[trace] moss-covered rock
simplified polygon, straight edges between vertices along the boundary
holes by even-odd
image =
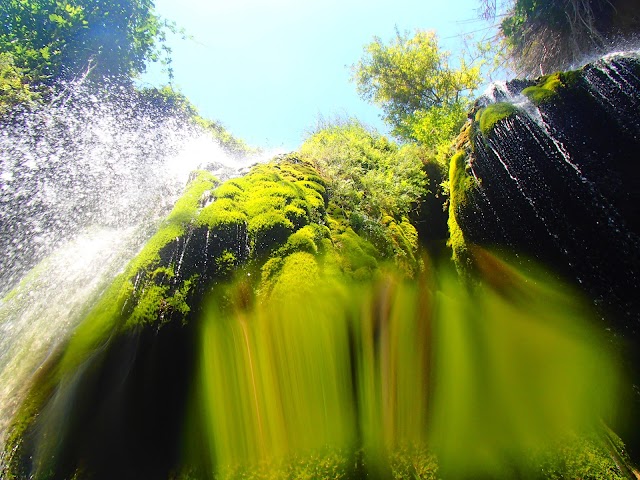
[[[541,77],[537,80],[536,84],[523,89],[521,93],[527,97],[533,103],[538,106],[559,98],[558,94],[560,89],[573,87],[580,77],[579,71],[567,71],[565,72],[558,72]]]
[[[50,358],[30,388],[30,393],[13,422],[10,438],[6,445],[3,478],[101,478],[122,476],[125,467],[139,478],[163,478],[178,465],[180,449],[177,430],[182,427],[188,389],[183,385],[195,369],[192,347],[201,300],[243,270],[246,274],[245,284],[265,298],[289,297],[294,291],[303,296],[312,290],[321,275],[362,280],[373,278],[388,253],[386,243],[393,243],[392,251],[403,252],[403,270],[413,273],[416,267],[416,233],[407,220],[390,218],[377,226],[382,232],[384,252],[353,231],[342,218],[335,219],[326,212],[332,201],[325,183],[313,166],[291,155],[253,168],[246,176],[220,184],[208,171],[194,172],[183,196],[140,253],[106,290],[62,349]],[[157,416],[169,413],[162,434],[159,426],[150,428]],[[58,424],[62,408],[74,418],[67,427]],[[158,453],[163,460],[153,465],[150,459]],[[101,454],[102,448],[114,456],[110,461]],[[56,429],[57,442],[47,440]],[[156,403],[153,396],[161,395],[164,400]],[[128,418],[124,423],[111,418]]]
[[[449,245],[452,250],[454,262],[461,272],[467,271],[471,262],[464,233],[459,224],[457,216],[467,207],[470,200],[470,192],[478,186],[475,180],[468,172],[467,157],[465,151],[458,151],[451,159],[449,174],[449,194],[450,196],[448,225],[450,234]]]
[[[481,132],[486,136],[491,132],[497,123],[511,116],[517,112],[518,108],[512,104],[507,102],[498,102],[500,103],[491,104],[479,110],[474,117]]]
[[[603,331],[616,331],[614,342],[619,345],[633,381],[637,383],[640,361],[636,347],[640,338],[640,305],[637,294],[640,284],[640,260],[637,254],[640,244],[640,184],[636,170],[637,153],[640,149],[640,129],[638,93],[640,89],[640,55],[633,53],[611,55],[574,71],[559,72],[530,81],[507,83],[508,92],[517,103],[520,92],[528,98],[535,108],[520,109],[507,103],[488,104],[490,99],[484,98],[471,115],[471,131],[480,133],[468,136],[469,145],[452,159],[450,173],[450,241],[458,263],[463,265],[472,245],[517,254],[517,261],[526,266],[531,258],[552,269],[592,299],[601,316]],[[640,402],[629,384],[627,410],[633,411],[634,422],[622,421],[617,428],[636,458],[640,459]],[[506,116],[509,127],[487,135],[488,130]]]

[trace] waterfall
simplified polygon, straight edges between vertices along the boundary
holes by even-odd
[[[472,478],[510,478],[547,471],[578,479],[593,467],[623,475],[628,467],[620,441],[596,420],[614,418],[621,378],[616,357],[582,297],[533,265],[513,267],[481,246],[507,246],[575,274],[598,302],[621,303],[633,310],[638,281],[637,183],[627,162],[640,146],[637,123],[610,116],[633,113],[640,83],[636,56],[611,57],[571,75],[575,89],[525,92],[548,80],[507,82],[477,103],[468,130],[474,147],[456,155],[460,167],[452,184],[451,207],[474,255],[479,281],[472,289],[446,268],[421,267],[411,225],[390,216],[382,218],[380,236],[352,228],[348,213],[337,207],[330,183],[301,153],[282,156],[225,183],[258,159],[230,159],[206,133],[173,116],[157,112],[124,90],[98,91],[87,85],[72,85],[51,102],[8,118],[2,136],[0,245],[8,254],[1,267],[0,339],[0,476],[15,478],[328,478]],[[482,115],[498,104],[506,114],[492,122],[482,122]],[[392,263],[390,250],[416,264]],[[607,248],[614,248],[621,258],[610,261]],[[392,251],[382,239],[399,243]],[[617,79],[601,85],[603,75]]]
[[[492,86],[476,105],[481,115],[496,105],[509,104],[513,112],[485,132],[477,132],[468,165],[478,187],[470,207],[458,213],[462,228],[472,243],[506,246],[512,250],[538,258],[581,284],[604,312],[616,313],[620,330],[637,331],[639,306],[636,293],[640,286],[640,232],[639,187],[635,167],[640,140],[640,55],[637,51],[609,55],[574,72],[556,74],[534,81],[515,81]]]
[[[174,115],[163,114],[144,102],[135,93],[120,87],[108,91],[85,83],[66,85],[51,102],[26,109],[4,119],[0,136],[0,248],[3,252],[0,262],[0,445],[4,440],[8,423],[23,398],[29,379],[43,362],[67,337],[103,290],[137,253],[181,194],[190,172],[202,165],[222,179],[237,175],[240,170],[258,159],[236,159],[229,156],[207,132]]]

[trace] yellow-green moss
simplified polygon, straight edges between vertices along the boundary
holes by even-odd
[[[335,236],[334,240],[334,244],[340,256],[340,262],[342,271],[348,276],[359,281],[372,279],[378,267],[378,259],[380,259],[380,255],[376,248],[369,242],[362,237],[356,234],[351,228],[347,228],[344,232]]]
[[[285,215],[275,210],[271,210],[259,214],[251,218],[248,225],[249,231],[252,241],[252,248],[258,254],[269,250],[283,243],[293,231],[294,227],[293,223],[284,216]]]
[[[188,226],[195,222],[203,195],[214,187],[218,181],[209,172],[199,171],[194,175],[187,188],[157,232],[147,243],[143,249],[129,264],[124,273],[118,276],[72,335],[60,363],[59,375],[74,369],[93,351],[121,328],[130,328],[139,323],[151,323],[159,318],[159,310],[170,298],[168,287],[155,284],[154,280],[160,266],[163,275],[172,276],[172,266],[160,265],[160,252],[169,243],[184,235]],[[136,291],[141,292],[139,297],[134,296]],[[182,305],[178,310],[185,311]]]
[[[318,253],[318,247],[315,241],[316,234],[312,226],[308,225],[289,236],[286,245],[292,252],[297,251],[305,251],[314,254]]]
[[[205,226],[212,230],[215,230],[243,226],[247,221],[247,216],[239,204],[228,198],[223,198],[215,201],[202,210],[196,221],[198,226]]]
[[[500,103],[495,103],[479,110],[475,116],[475,120],[478,124],[480,130],[484,135],[488,135],[493,129],[497,123],[512,115],[518,111],[517,107],[510,103],[506,102],[498,102]]]
[[[224,250],[221,254],[217,256],[214,260],[218,274],[226,276],[231,274],[237,265],[238,261],[236,254],[228,250]]]
[[[238,199],[244,195],[244,193],[240,185],[236,182],[232,181],[228,181],[213,191],[215,197],[219,199],[225,198],[232,199]]]
[[[522,90],[522,94],[528,98],[536,105],[540,105],[553,100],[558,94],[561,89],[574,85],[579,76],[579,71],[568,71],[566,72],[558,72],[548,75],[540,77],[535,85],[526,88]]]
[[[469,259],[467,247],[463,233],[458,223],[456,216],[457,210],[467,204],[469,191],[476,186],[476,182],[474,178],[467,173],[467,159],[464,151],[459,151],[451,158],[449,174],[449,215],[448,224],[450,237],[448,243],[452,250],[454,261],[459,269],[464,271],[468,265]]]
[[[276,281],[274,283],[271,293],[271,298],[275,299],[282,298],[288,300],[299,297],[303,298],[313,292],[320,278],[320,269],[316,257],[311,253],[299,251],[288,256],[284,261]]]

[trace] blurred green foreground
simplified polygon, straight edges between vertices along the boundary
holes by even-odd
[[[610,346],[595,334],[588,311],[575,295],[547,276],[522,274],[486,252],[477,252],[487,281],[475,290],[463,286],[448,270],[407,283],[388,275],[367,286],[324,280],[311,284],[292,283],[283,295],[257,299],[242,278],[210,298],[202,324],[198,375],[192,402],[192,420],[186,434],[186,464],[200,467],[182,476],[229,478],[591,478],[626,478],[629,474],[620,443],[604,424],[615,416],[615,391],[620,380]]]

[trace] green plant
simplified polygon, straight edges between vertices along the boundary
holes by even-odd
[[[105,76],[129,78],[144,71],[146,61],[152,57],[156,42],[163,27],[162,21],[153,13],[153,2],[149,0],[5,0],[0,5],[0,17],[3,27],[0,31],[0,51],[13,55],[16,66],[25,70],[31,84],[50,84],[62,78],[72,78],[88,73],[97,80]]]
[[[37,98],[37,93],[32,90],[25,75],[24,70],[16,66],[12,55],[8,53],[0,53],[0,116],[17,104],[27,102]]]
[[[464,117],[464,111],[470,102],[469,96],[480,84],[480,62],[476,61],[468,65],[464,58],[458,58],[458,68],[451,66],[450,53],[440,49],[435,32],[418,31],[411,37],[398,31],[390,44],[386,45],[377,37],[365,47],[365,55],[353,68],[353,79],[357,85],[360,95],[383,109],[385,121],[393,128],[393,133],[401,138],[423,142],[437,142],[453,133]]]
[[[566,72],[560,72],[540,77],[535,85],[526,88],[522,90],[522,94],[528,98],[536,105],[540,105],[551,101],[556,98],[560,89],[570,86],[575,83],[576,79],[579,74],[577,71],[570,71]]]
[[[484,135],[488,135],[493,129],[497,123],[513,115],[518,111],[517,107],[510,103],[506,102],[500,102],[498,103],[491,104],[481,109],[476,113],[475,118],[480,130]]]
[[[500,21],[500,32],[506,43],[509,52],[519,73],[530,76],[542,75],[555,70],[562,70],[578,62],[587,55],[606,52],[616,41],[633,38],[640,27],[640,4],[621,0],[513,0],[509,9]],[[495,19],[496,1],[485,1],[485,15]]]

